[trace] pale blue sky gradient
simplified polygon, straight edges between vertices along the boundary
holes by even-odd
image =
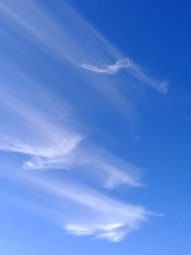
[[[190,221],[191,207],[189,202],[190,186],[190,140],[191,112],[190,65],[191,53],[190,18],[191,4],[187,1],[157,1],[145,0],[129,1],[121,0],[117,2],[113,0],[104,2],[100,0],[80,1],[7,0],[0,2],[0,169],[0,250],[3,255],[101,254],[162,255],[177,254],[191,255],[191,225]]]

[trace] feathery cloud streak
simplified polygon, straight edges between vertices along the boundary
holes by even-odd
[[[33,211],[35,206],[40,215],[44,213],[49,217],[56,221],[60,220],[60,224],[64,224],[64,228],[69,232],[75,235],[90,235],[94,237],[108,240],[113,242],[117,242],[123,239],[126,234],[139,228],[140,223],[147,219],[147,212],[143,207],[131,205],[116,201],[88,188],[63,181],[60,183],[54,179],[48,180],[45,175],[40,178],[35,176],[34,172],[23,172],[19,170],[18,172],[13,174],[14,178],[18,177],[19,181],[22,181],[28,188],[32,185],[41,190],[45,198],[47,197],[51,201],[57,201],[56,205],[51,202],[47,205],[43,202],[44,206],[32,204]],[[108,162],[102,155],[99,159],[94,155],[90,155],[84,154],[76,149],[71,149],[71,140],[73,136],[71,132],[66,146],[68,148],[66,152],[62,142],[64,135],[62,132],[59,137],[59,142],[52,144],[49,148],[45,146],[39,149],[38,146],[30,145],[30,139],[28,143],[24,143],[22,139],[18,141],[12,140],[9,135],[7,140],[0,139],[0,148],[4,150],[23,153],[33,157],[33,163],[25,163],[25,168],[34,168],[35,159],[38,163],[41,161],[40,168],[44,168],[52,169],[54,164],[61,168],[72,167],[77,158],[89,172],[89,168],[93,168],[107,174],[106,181],[106,185],[111,188],[124,182],[129,185],[138,185],[137,179],[125,171],[119,171],[120,164],[116,170],[112,159]],[[66,200],[75,202],[75,210],[69,213],[69,217],[65,212],[61,213],[60,208]],[[35,120],[33,115],[30,123]],[[75,141],[75,147],[78,147],[78,143]],[[63,146],[63,151],[59,149],[61,145]],[[81,164],[78,162],[75,169]],[[80,152],[83,156],[80,159]],[[45,136],[51,140],[51,137]],[[87,163],[82,161],[88,160]],[[43,142],[41,137],[40,142]],[[86,215],[85,220],[83,215]],[[27,205],[30,207],[30,203]]]
[[[18,27],[20,27],[19,32],[25,37],[32,41],[40,47],[46,50],[51,51],[59,57],[63,58],[75,65],[94,72],[100,73],[113,74],[117,73],[120,69],[124,69],[137,80],[153,87],[159,91],[165,93],[167,92],[167,84],[164,82],[155,81],[140,69],[137,65],[133,63],[114,47],[106,40],[78,14],[70,7],[66,3],[62,3],[65,11],[64,16],[64,26],[60,26],[54,18],[32,1],[28,0],[20,0],[19,4],[11,0],[7,0],[6,2],[0,2],[0,11],[4,19],[13,27],[18,31]],[[112,62],[116,62],[116,64],[107,64]]]
[[[106,68],[105,69],[99,68],[96,66],[89,64],[82,63],[80,66],[83,68],[93,72],[106,74],[111,75],[113,75],[122,70],[126,71],[136,79],[143,83],[147,84],[153,87],[159,91],[163,93],[167,93],[168,91],[168,86],[166,82],[159,82],[152,79],[144,73],[138,65],[136,65],[131,61],[127,58],[126,59],[122,59],[116,62],[115,64],[106,66]]]
[[[7,123],[1,124],[0,149],[9,151],[22,153],[30,156],[30,160],[24,163],[24,169],[76,169],[81,168],[94,175],[99,176],[102,181],[104,186],[108,188],[112,188],[119,185],[124,184],[131,186],[140,186],[139,173],[139,169],[121,160],[99,147],[90,143],[83,144],[83,139],[89,139],[75,130],[77,125],[71,126],[68,124],[66,120],[59,121],[59,117],[54,114],[52,118],[51,109],[49,109],[49,113],[45,113],[42,106],[43,102],[38,102],[38,107],[37,109],[33,101],[34,96],[31,91],[35,91],[38,86],[38,91],[42,91],[44,97],[46,97],[46,100],[50,105],[58,99],[51,99],[49,93],[39,85],[31,82],[30,80],[18,75],[18,81],[16,82],[4,80],[2,78],[2,84],[4,81],[4,86],[1,86],[0,104],[4,107],[4,114],[10,117],[7,119]],[[21,86],[25,86],[24,96],[21,98],[20,93],[12,92],[8,89],[14,86],[17,91],[21,91]],[[30,89],[31,98],[27,97],[27,102],[23,99]],[[66,116],[70,116],[69,112]],[[14,129],[10,128],[10,124]]]
[[[75,120],[71,122],[64,118],[60,119],[51,107],[57,100],[57,96],[52,98],[47,90],[42,88],[47,84],[39,85],[28,79],[27,72],[25,77],[17,75],[14,81],[0,76],[0,112],[7,117],[5,122],[1,116],[0,137],[0,150],[19,153],[23,156],[23,166],[25,170],[33,169],[46,170],[61,169],[82,170],[101,179],[102,185],[106,188],[111,189],[122,184],[134,187],[142,186],[139,176],[139,169],[111,154],[105,149],[101,148],[91,141],[89,137],[78,129],[80,120]],[[0,2],[0,19],[15,32],[17,40],[23,40],[24,44],[28,42],[50,57],[58,62],[62,68],[65,77],[68,69],[74,74],[78,74],[80,80],[75,80],[69,77],[66,83],[63,82],[63,91],[67,92],[69,85],[73,90],[78,87],[83,101],[87,98],[95,98],[96,103],[101,100],[95,92],[102,96],[103,105],[106,101],[124,111],[133,112],[134,105],[131,99],[131,94],[124,94],[118,81],[121,69],[125,72],[127,86],[132,87],[132,77],[134,82],[143,83],[152,87],[163,93],[167,92],[166,83],[154,80],[139,67],[117,50],[71,8],[63,1],[64,18],[60,23],[34,1],[24,0],[17,2],[10,0],[5,2]],[[139,227],[139,224],[147,218],[147,212],[144,207],[127,204],[110,198],[86,187],[64,181],[60,183],[55,179],[48,180],[46,171],[43,172],[43,178],[35,176],[35,171],[24,171],[29,173],[26,178],[26,173],[20,172],[20,178],[27,182],[37,186],[48,196],[55,196],[58,200],[58,204],[55,208],[55,215],[59,214],[57,209],[66,199],[75,204],[77,209],[83,207],[82,214],[69,217],[63,214],[64,226],[67,231],[76,235],[90,235],[112,241],[120,241],[126,234]],[[65,103],[67,96],[63,93],[62,104],[66,116],[73,118]],[[81,88],[82,82],[95,90],[90,90],[92,94],[87,96]],[[73,100],[68,100],[70,105],[79,110],[77,103]],[[30,60],[30,54],[26,53],[22,56],[26,62]],[[49,210],[54,210],[53,200]],[[82,219],[87,215],[86,222]],[[54,83],[50,86],[54,90]],[[9,76],[12,71],[8,70]],[[89,108],[93,111],[90,103]]]
[[[61,177],[58,182],[57,178],[50,178],[45,175],[36,176],[33,172],[26,172],[22,173],[12,169],[8,169],[4,172],[12,172],[15,181],[22,183],[22,186],[26,186],[25,190],[32,188],[32,190],[37,190],[41,191],[40,196],[40,203],[37,195],[37,202],[19,200],[19,206],[24,207],[41,215],[45,212],[47,217],[58,223],[63,225],[64,229],[69,233],[80,236],[89,235],[95,238],[104,239],[114,242],[118,242],[122,240],[126,234],[138,229],[142,222],[146,221],[151,213],[147,211],[144,207],[125,203],[106,196],[96,191],[79,184],[80,183],[63,180]],[[65,214],[69,210],[70,214]]]

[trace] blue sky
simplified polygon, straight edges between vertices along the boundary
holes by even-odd
[[[191,250],[190,219],[191,207],[189,203],[190,183],[190,135],[191,115],[190,64],[191,55],[190,18],[191,4],[187,1],[157,1],[145,0],[129,1],[121,0],[117,2],[113,0],[103,2],[99,0],[79,1],[6,0],[0,2],[0,185],[0,249],[3,255],[84,254],[129,254],[133,255],[152,254],[190,254]]]

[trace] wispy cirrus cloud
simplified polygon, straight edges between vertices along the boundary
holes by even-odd
[[[151,86],[159,91],[166,94],[168,90],[168,83],[158,81],[150,77],[145,71],[122,54],[119,50],[114,47],[65,2],[62,3],[65,13],[63,13],[64,19],[62,26],[46,11],[34,1],[28,0],[22,0],[17,5],[13,0],[8,0],[5,2],[0,4],[0,11],[2,15],[2,19],[4,20],[20,34],[51,55],[55,55],[55,57],[65,59],[74,66],[78,66],[96,73],[115,74],[120,70],[124,70],[137,81],[142,82],[143,84]],[[91,80],[90,84],[95,82]]]
[[[43,103],[36,99],[33,94],[38,90],[40,95],[46,98],[46,102],[50,105],[54,105],[54,101],[58,101],[57,98],[52,98],[47,91],[38,84],[34,83],[26,77],[18,74],[16,81],[1,79],[3,85],[1,88],[0,104],[7,116],[7,122],[1,125],[0,146],[1,150],[20,153],[28,156],[30,159],[22,164],[25,170],[36,169],[42,170],[49,169],[69,169],[79,171],[78,169],[82,169],[82,171],[94,176],[100,181],[105,188],[113,188],[122,184],[134,187],[141,186],[141,182],[139,177],[140,169],[118,158],[95,144],[88,142],[88,137],[75,130],[78,123],[70,123],[63,118],[59,121],[59,113],[56,115],[49,107],[49,113],[44,110]],[[69,110],[65,109],[67,119],[70,115]],[[9,89],[14,86],[16,90],[14,92]],[[24,91],[20,88],[25,87]],[[30,90],[30,96],[27,95]],[[83,140],[87,140],[84,144]]]
[[[81,182],[88,178],[96,177],[101,180],[102,186],[110,190],[115,187],[123,184],[133,187],[143,186],[140,177],[140,169],[114,155],[107,150],[107,144],[103,147],[99,146],[88,137],[87,132],[82,132],[79,127],[86,129],[80,114],[83,108],[93,113],[101,111],[107,105],[112,106],[111,112],[116,111],[126,117],[135,115],[136,107],[133,98],[135,91],[133,87],[134,83],[148,85],[163,93],[167,92],[167,84],[152,78],[141,68],[114,47],[64,1],[62,3],[63,19],[59,21],[35,1],[27,0],[21,0],[17,2],[13,0],[7,0],[0,3],[0,19],[6,30],[7,36],[21,41],[26,48],[29,42],[28,50],[21,54],[14,50],[14,62],[19,63],[19,72],[12,73],[15,67],[9,66],[6,72],[0,72],[0,114],[0,150],[21,154],[22,158],[19,173],[13,172],[12,178],[18,178],[24,187],[37,187],[43,194],[43,207],[35,206],[40,210],[58,216],[66,231],[75,235],[90,235],[96,238],[106,239],[113,242],[117,242],[123,239],[125,235],[134,230],[139,228],[140,224],[148,218],[149,214],[144,207],[130,204],[113,199],[88,187],[89,184],[81,185],[76,182],[67,182],[64,175],[60,175],[60,171],[56,178],[48,178],[49,171],[41,171],[40,175],[36,175],[37,170],[67,170],[83,171]],[[38,53],[48,56],[51,68],[38,70],[34,63],[31,68],[34,76],[34,68],[38,74],[30,79],[27,68],[19,62],[21,57],[24,63],[30,62],[34,52],[38,47]],[[62,92],[60,105],[63,110],[61,119],[58,112],[52,107],[57,103],[60,91]],[[32,81],[38,76],[44,80],[43,85]],[[65,214],[62,206],[67,200],[69,204],[67,213]],[[35,63],[40,62],[44,67],[44,61],[35,55]],[[46,90],[48,77],[51,77],[50,91]],[[70,107],[76,110],[78,118],[74,117],[70,111]],[[61,71],[52,70],[56,61]],[[54,89],[59,88],[55,96],[49,96]],[[126,92],[121,88],[123,83],[129,88]],[[56,83],[57,74],[62,82]],[[25,170],[35,170],[33,171],[21,171],[22,166]],[[124,72],[125,76],[120,76],[120,71]],[[0,50],[0,54],[4,56],[4,52]],[[96,189],[100,189],[96,183]],[[73,179],[78,179],[76,175]],[[13,35],[10,31],[14,31]]]
[[[61,185],[57,182],[50,182],[44,179],[39,181],[40,185],[46,192],[51,193],[57,197],[64,198],[74,201],[80,206],[78,211],[82,212],[79,214],[74,213],[71,219],[67,219],[64,224],[65,229],[73,234],[78,235],[91,235],[95,237],[109,240],[115,242],[121,241],[126,234],[139,228],[141,223],[147,219],[150,213],[146,211],[144,207],[129,204],[117,201],[99,193],[91,189],[77,184],[78,183],[68,185],[67,182]],[[80,209],[81,205],[83,207]],[[88,210],[83,210],[86,208]]]
[[[67,126],[67,120],[62,119],[62,128],[59,124],[60,122],[58,117],[49,109],[49,113],[46,112],[43,105],[43,100],[36,105],[36,99],[32,93],[36,93],[36,87],[41,91],[41,86],[31,84],[26,78],[17,76],[17,81],[6,81],[1,79],[2,84],[1,89],[0,102],[1,110],[4,116],[6,113],[6,122],[2,122],[0,129],[1,132],[0,137],[0,149],[2,150],[16,152],[31,155],[32,157],[36,157],[48,159],[60,156],[60,155],[64,156],[71,152],[80,142],[84,138],[72,128]],[[52,101],[50,95],[42,89],[44,95],[51,105]],[[15,92],[9,89],[14,86]],[[25,86],[25,91],[21,90],[22,86]],[[30,97],[28,94],[30,91]]]
[[[114,64],[112,65],[106,65],[105,68],[100,68],[96,66],[89,64],[83,63],[79,66],[85,69],[96,73],[100,73],[104,74],[113,75],[120,71],[121,70],[123,70],[127,72],[137,80],[141,82],[149,85],[154,88],[163,93],[167,93],[168,91],[168,84],[165,82],[160,82],[155,80],[151,78],[145,73],[141,69],[138,65],[135,64],[127,58],[119,60]]]
[[[23,166],[25,170],[36,170],[65,169],[69,169],[83,172],[87,174],[91,178],[92,176],[101,182],[103,187],[110,189],[114,188],[121,185],[126,185],[130,187],[139,187],[143,186],[142,182],[140,177],[141,169],[132,165],[125,161],[121,160],[107,151],[100,153],[101,148],[97,147],[96,150],[92,151],[87,147],[83,148],[79,143],[73,150],[71,149],[69,153],[60,153],[60,155],[52,155],[45,157],[41,155],[36,155],[29,152],[28,155],[31,155],[30,160],[26,161]],[[76,145],[76,141],[73,143]],[[107,157],[109,153],[109,158]],[[27,153],[27,151],[24,152]]]
[[[13,203],[43,217],[45,216],[50,219],[63,226],[64,230],[69,233],[78,236],[90,236],[94,238],[103,239],[113,242],[120,242],[125,236],[133,231],[138,230],[143,222],[147,220],[152,213],[148,212],[143,206],[134,205],[119,201],[116,200],[102,194],[92,189],[78,183],[56,178],[51,178],[46,175],[42,175],[38,176],[33,173],[35,172],[26,172],[22,173],[13,169],[9,169],[8,174],[12,171],[12,175],[14,175],[13,182],[22,183],[22,187],[26,191],[37,190],[41,192],[36,197],[36,201],[32,201],[23,199],[18,199],[14,197]]]
[[[120,60],[116,62],[116,64],[106,66],[106,68],[104,69],[99,68],[96,66],[89,64],[82,63],[80,66],[85,69],[95,72],[100,73],[110,74],[114,74],[118,72],[119,70],[128,68],[132,65],[130,61],[127,59],[123,60]]]

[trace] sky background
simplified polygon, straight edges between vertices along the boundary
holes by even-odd
[[[114,1],[89,0],[91,1],[31,0],[0,0],[0,201],[0,252],[5,255],[97,254],[128,254],[135,255],[182,254],[186,255],[191,253],[190,192],[190,152],[191,104],[190,73],[191,51],[190,20],[191,4],[187,1],[124,0]]]

